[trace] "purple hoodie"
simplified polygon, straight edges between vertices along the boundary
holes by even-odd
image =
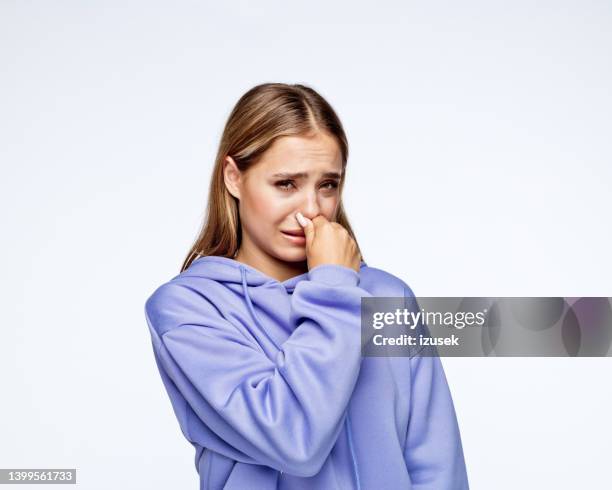
[[[411,289],[399,278],[361,262],[359,273],[347,267],[325,263],[282,283],[235,259],[208,255],[194,260],[189,268],[156,289],[146,302],[145,311],[153,345],[155,360],[183,434],[195,449],[195,465],[200,477],[200,490],[296,490],[300,489],[343,490],[464,490],[469,488],[460,434],[452,399],[439,357],[361,357],[361,297],[378,296],[414,298]]]

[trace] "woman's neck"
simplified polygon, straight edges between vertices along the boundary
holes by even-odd
[[[281,282],[285,281],[298,275],[308,272],[307,261],[289,262],[277,259],[261,252],[257,253],[250,252],[241,248],[234,256],[234,260],[241,262],[255,268],[268,276]]]

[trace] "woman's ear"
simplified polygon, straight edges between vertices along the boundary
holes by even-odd
[[[224,176],[224,181],[227,189],[230,194],[236,198],[240,200],[240,192],[242,180],[241,177],[241,173],[232,157],[227,156],[224,162],[224,166],[223,170]]]

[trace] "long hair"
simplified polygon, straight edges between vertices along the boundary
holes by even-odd
[[[344,210],[342,202],[342,192],[348,155],[348,142],[340,120],[329,103],[312,88],[300,84],[264,83],[251,88],[238,101],[230,113],[222,134],[211,178],[205,219],[200,232],[180,268],[183,273],[197,257],[212,255],[233,258],[241,243],[241,230],[237,199],[229,193],[225,185],[223,167],[227,156],[232,157],[240,171],[244,172],[254,165],[277,138],[285,136],[306,136],[318,132],[325,132],[336,139],[341,151],[343,176],[340,183],[340,199],[337,210],[336,221],[346,229],[354,240],[360,253],[359,245]]]

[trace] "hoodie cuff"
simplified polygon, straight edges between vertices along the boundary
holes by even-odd
[[[321,264],[308,271],[309,280],[324,283],[333,286],[357,286],[359,282],[359,275],[355,270],[348,267],[335,264]]]

